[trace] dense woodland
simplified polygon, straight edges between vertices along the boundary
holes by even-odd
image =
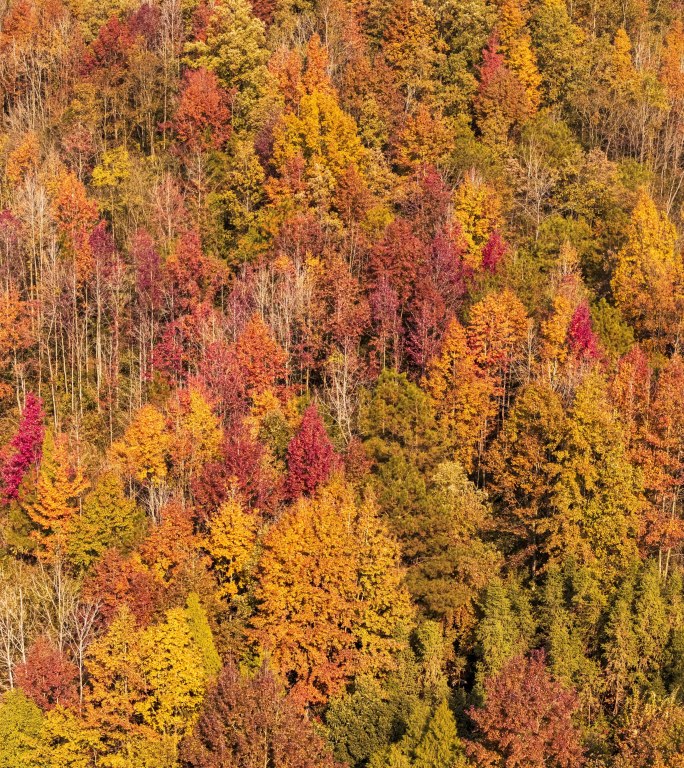
[[[0,768],[675,768],[684,766],[684,192],[684,7],[672,0],[333,0],[0,0]]]

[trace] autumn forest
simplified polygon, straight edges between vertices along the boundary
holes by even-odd
[[[684,768],[684,4],[666,0],[0,0],[0,768]]]

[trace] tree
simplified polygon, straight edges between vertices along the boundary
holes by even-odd
[[[20,293],[8,278],[9,285],[0,291],[0,373],[5,374],[4,378],[9,378],[6,374],[12,373],[13,383],[17,383],[17,388],[22,375],[23,368],[30,359],[27,354],[35,343],[35,325],[33,321],[36,305],[31,302],[23,300]],[[8,399],[13,393],[15,388],[5,381],[0,380],[0,399]]]
[[[435,417],[434,405],[430,397],[405,375],[385,369],[379,376],[372,392],[363,406],[360,416],[360,428],[368,453],[381,467],[389,458],[394,451],[406,451],[422,470],[435,466],[445,453],[442,443],[442,433]]]
[[[203,666],[210,678],[217,675],[221,668],[221,660],[215,646],[213,636],[206,612],[200,601],[199,595],[193,591],[188,597],[185,611],[186,617],[192,638],[201,653]]]
[[[172,319],[177,321],[175,325],[171,324],[167,329],[182,328],[181,321],[191,322],[193,317],[201,317],[207,314],[221,288],[226,284],[227,272],[225,263],[203,249],[202,239],[197,229],[191,229],[181,233],[165,263],[165,285],[168,295],[167,299]]]
[[[358,135],[356,123],[352,117],[343,111],[333,90],[329,87],[314,89],[302,96],[297,112],[285,112],[274,131],[273,160],[283,180],[273,190],[278,194],[292,192],[292,181],[302,182],[297,176],[303,176],[309,187],[309,198],[313,204],[330,204],[339,179],[351,168],[359,171],[366,153]],[[300,163],[303,167],[300,175],[294,170]],[[295,180],[291,178],[295,171]]]
[[[232,108],[233,120],[236,127],[251,126],[250,115],[263,95],[269,80],[267,66],[268,56],[263,23],[254,16],[251,6],[247,0],[220,0],[207,9],[208,15],[204,34],[186,44],[186,63],[195,68],[204,68],[216,74],[223,88],[236,93]]]
[[[425,387],[434,399],[436,411],[453,446],[454,457],[469,471],[473,469],[477,459],[481,456],[485,441],[491,428],[490,422],[495,415],[494,386],[487,372],[476,364],[475,357],[468,344],[465,330],[458,320],[452,318],[444,337],[440,354],[429,363],[426,378]]]
[[[500,432],[488,450],[486,462],[487,470],[491,477],[490,492],[499,503],[499,531],[509,540],[506,545],[530,563],[532,574],[537,574],[543,549],[542,543],[544,520],[550,513],[557,468],[557,459],[565,425],[565,412],[558,393],[541,383],[533,383],[524,387],[519,394]]]
[[[477,622],[477,605],[486,586],[496,575],[501,563],[500,554],[486,540],[495,523],[486,496],[469,481],[463,468],[453,461],[439,464],[431,477],[425,505],[415,511],[411,539],[404,545],[404,553],[410,557],[406,583],[413,597],[423,608],[429,617],[441,620],[449,633],[454,633],[464,648],[472,641],[471,634]]]
[[[31,758],[32,748],[39,736],[42,724],[42,715],[39,708],[19,690],[12,690],[4,692],[0,706],[0,768],[31,768],[35,765]]]
[[[571,719],[578,705],[575,693],[552,680],[545,666],[546,657],[543,651],[533,651],[528,658],[518,654],[500,672],[485,683],[486,703],[482,708],[471,708],[469,714],[476,727],[478,740],[470,745],[470,750],[481,766],[541,768],[546,766],[567,767],[582,765],[584,761],[578,730]]]
[[[645,190],[641,190],[632,214],[627,233],[627,241],[617,256],[617,262],[611,283],[616,302],[623,314],[635,327],[642,337],[648,340],[657,347],[668,341],[680,326],[684,307],[682,294],[684,277],[681,257],[676,248],[676,230],[666,215],[659,212],[654,202]]]
[[[79,568],[87,568],[108,550],[114,547],[124,551],[131,545],[143,526],[143,516],[138,506],[126,496],[122,481],[118,474],[110,471],[102,475],[90,493],[86,496],[81,514],[73,518],[69,527],[68,540],[68,554],[71,561]]]
[[[310,404],[304,413],[299,430],[289,443],[287,451],[287,463],[288,469],[287,488],[291,498],[295,499],[302,495],[310,496],[318,487],[328,481],[338,462],[337,456],[315,404]]]
[[[148,505],[153,521],[159,515],[160,497],[167,476],[170,445],[170,437],[166,429],[165,419],[159,410],[152,405],[145,405],[138,411],[128,427],[121,441],[115,442],[112,446],[112,453],[126,475],[148,486]]]
[[[163,507],[160,523],[150,529],[148,535],[139,548],[140,557],[160,587],[166,590],[177,590],[184,596],[195,588],[195,579],[205,572],[207,560],[201,552],[201,538],[195,531],[192,510],[178,502],[172,502]]]
[[[513,582],[506,583],[497,578],[492,580],[486,588],[482,601],[482,617],[476,628],[475,636],[477,653],[479,660],[476,669],[476,692],[483,696],[485,695],[484,681],[497,675],[513,657],[526,651],[530,647],[533,631],[530,607],[525,595],[521,595],[518,586]]]
[[[514,71],[506,64],[498,36],[494,33],[490,38],[482,54],[482,62],[479,68],[479,83],[474,103],[477,125],[482,134],[484,141],[498,151],[505,149],[510,140],[530,116],[531,107],[525,85]]]
[[[99,603],[101,620],[106,624],[110,622],[122,606],[127,606],[141,626],[145,626],[149,623],[158,603],[160,596],[159,584],[152,574],[140,561],[139,555],[133,555],[125,559],[117,549],[111,549],[104,554],[87,575],[83,588],[83,595],[92,603]]]
[[[188,70],[185,74],[183,89],[180,96],[180,100],[174,116],[174,130],[179,140],[185,144],[189,153],[197,153],[223,149],[230,136],[231,130],[228,103],[228,93],[218,85],[218,79],[214,72],[202,68],[195,70]]]
[[[542,81],[537,65],[537,60],[528,29],[525,9],[526,3],[516,0],[505,0],[500,8],[496,29],[499,36],[501,49],[504,54],[507,65],[519,78],[525,89],[527,111],[532,114],[536,111],[539,105],[540,97],[539,89]]]
[[[638,674],[645,687],[659,689],[662,684],[661,671],[665,665],[664,661],[665,649],[670,636],[671,622],[660,573],[654,561],[644,565],[637,583],[634,603],[635,631],[638,650]]]
[[[217,459],[223,442],[223,432],[218,418],[214,413],[211,404],[203,393],[195,387],[191,387],[186,391],[179,392],[177,403],[173,403],[169,409],[171,418],[175,423],[174,435],[171,439],[170,451],[174,472],[186,486],[201,472],[205,465]]]
[[[415,100],[420,99],[434,91],[436,84],[438,66],[443,60],[443,43],[439,37],[433,9],[421,0],[396,0],[391,3],[383,34],[383,53],[388,63],[396,73],[397,81],[404,95],[407,111],[412,107]]]
[[[136,729],[136,712],[146,693],[145,682],[140,665],[140,632],[135,617],[125,603],[120,606],[109,627],[89,648],[87,656],[88,682],[88,695],[86,699],[86,718],[101,733],[102,745],[97,749],[104,761],[108,755],[124,754],[131,755]]]
[[[65,172],[56,181],[55,188],[57,192],[53,201],[52,213],[59,230],[66,253],[73,260],[77,282],[81,285],[91,273],[93,264],[91,251],[88,238],[98,219],[96,202],[89,199],[84,185],[74,173]]]
[[[78,467],[74,467],[69,459],[66,436],[55,435],[50,429],[45,436],[42,459],[36,485],[35,500],[26,500],[29,516],[40,529],[35,534],[41,557],[50,561],[66,550],[68,528],[78,507],[79,498],[88,487],[89,483]]]
[[[667,577],[672,549],[678,547],[684,533],[681,509],[681,491],[684,480],[684,466],[682,449],[684,445],[684,422],[677,407],[678,393],[684,381],[684,362],[679,354],[675,354],[662,366],[653,394],[648,386],[651,382],[650,376],[646,382],[645,403],[652,397],[649,408],[641,406],[637,411],[639,430],[636,434],[637,440],[633,451],[634,459],[642,467],[645,488],[651,502],[646,518],[646,541],[650,544],[657,544],[660,552],[667,551],[664,572]],[[644,452],[644,442],[651,447]]]
[[[467,331],[468,341],[476,362],[494,379],[495,393],[499,400],[502,417],[508,407],[516,367],[524,365],[527,344],[529,339],[530,322],[525,307],[517,296],[509,288],[497,293],[490,293],[483,299],[472,307],[469,325]]]
[[[598,339],[593,330],[591,317],[588,303],[584,302],[578,306],[573,314],[568,331],[567,341],[572,353],[579,357],[591,360],[600,356]]]
[[[186,615],[182,609],[170,609],[163,623],[149,627],[140,637],[140,668],[145,680],[145,695],[136,705],[136,709],[145,723],[162,735],[173,737],[176,742],[190,729],[204,697],[208,675],[203,662],[203,653],[194,640]]]
[[[529,28],[537,59],[545,103],[553,103],[565,98],[573,83],[581,71],[583,57],[578,51],[585,41],[584,30],[571,20],[566,4],[558,0],[544,0],[534,11],[530,20]]]
[[[321,703],[338,691],[360,666],[380,670],[392,667],[392,655],[400,645],[400,630],[409,620],[410,610],[406,593],[402,587],[396,546],[388,536],[370,499],[357,504],[350,488],[337,479],[310,499],[301,499],[284,514],[263,540],[264,551],[258,566],[256,591],[257,610],[252,622],[254,639],[269,653],[282,677],[291,683],[295,698],[302,703]]]
[[[58,706],[48,712],[43,720],[39,738],[31,756],[32,761],[29,765],[43,768],[88,768],[94,760],[98,739],[98,733],[84,726],[82,722],[71,711]]]
[[[612,413],[606,397],[606,387],[598,373],[589,375],[578,390],[557,453],[556,462],[558,466],[552,493],[550,518],[543,523],[542,529],[549,534],[544,548],[551,557],[557,559],[572,554],[579,562],[597,567],[605,580],[609,580],[621,571],[636,553],[636,536],[639,526],[639,518],[644,506],[639,475],[626,454],[621,426]]]
[[[10,453],[3,465],[1,474],[4,485],[4,497],[7,502],[18,498],[20,486],[26,474],[32,467],[36,467],[40,464],[44,434],[44,428],[43,424],[44,416],[41,400],[32,393],[28,393],[17,430],[10,442]]]
[[[608,613],[605,630],[605,636],[602,650],[606,669],[605,676],[607,687],[613,702],[613,713],[617,714],[636,678],[639,651],[632,612],[634,593],[633,579],[629,576],[622,582]]]
[[[401,540],[404,560],[411,563],[416,547],[420,550],[420,540],[416,538],[417,522],[426,510],[428,473],[447,455],[448,445],[443,426],[437,420],[432,399],[404,375],[385,370],[380,375],[373,391],[362,404],[359,420],[366,453],[373,463],[373,485],[380,507],[390,522],[393,533]]]
[[[274,338],[270,330],[261,317],[255,314],[251,317],[238,337],[231,350],[230,361],[231,373],[235,380],[231,383],[236,395],[252,402],[255,397],[269,391],[279,394],[286,379],[287,356],[282,348]]]
[[[54,647],[48,638],[41,636],[29,648],[25,662],[16,666],[14,674],[16,683],[28,698],[45,711],[57,706],[74,706],[78,699],[77,688],[78,668],[65,658],[64,654]]]
[[[194,729],[186,738],[182,747],[182,756],[185,763],[194,768],[261,768],[266,760],[274,768],[329,768],[333,763],[327,747],[314,730],[310,722],[290,696],[286,696],[272,673],[262,668],[251,678],[239,672],[233,664],[227,664],[208,693]]]
[[[587,579],[587,569],[578,568],[570,559],[562,569],[555,566],[548,567],[543,590],[541,617],[542,628],[545,635],[549,669],[554,678],[559,682],[578,691],[581,709],[597,707],[600,690],[601,671],[596,653],[598,638],[595,633],[596,616],[605,608],[603,601],[596,600],[596,595],[588,595],[592,588],[597,590],[598,584],[597,579]]]
[[[186,173],[192,189],[196,194],[196,217],[201,221],[206,218],[207,196],[211,192],[209,168],[214,154],[224,149],[231,135],[231,116],[229,106],[230,94],[220,87],[216,74],[203,68],[186,71],[182,91],[173,122],[173,128],[179,143],[178,152],[184,162]]]
[[[220,507],[209,523],[209,534],[204,541],[204,547],[210,556],[219,585],[219,596],[232,599],[246,592],[249,582],[249,576],[256,559],[257,519],[253,512],[246,510],[237,495],[231,495]]]
[[[616,741],[618,750],[615,760],[616,768],[645,768],[650,765],[676,765],[681,762],[684,754],[684,744],[682,740],[682,730],[684,714],[681,707],[672,695],[663,698],[653,695],[637,693],[630,697],[625,714],[620,720]]]
[[[457,733],[456,723],[447,701],[443,700],[437,707],[428,721],[426,732],[421,740],[414,750],[414,757],[413,764],[414,768],[442,768],[447,765],[456,768],[465,768],[467,764],[462,745]]]
[[[454,194],[454,216],[461,226],[461,231],[468,248],[465,258],[467,265],[473,270],[478,271],[483,267],[484,251],[493,233],[500,227],[502,222],[501,211],[501,200],[493,187],[477,177],[471,174],[464,179]]]

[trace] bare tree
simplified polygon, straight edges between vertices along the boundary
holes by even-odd
[[[79,703],[82,707],[85,675],[85,658],[86,652],[93,639],[96,620],[99,614],[100,602],[92,603],[79,602],[72,607],[69,619],[71,630],[69,643],[79,671]]]
[[[31,603],[27,588],[26,576],[22,564],[12,566],[3,566],[0,570],[0,656],[6,671],[6,682],[10,689],[14,687],[13,669],[16,662],[26,662],[27,637],[31,621]]]
[[[44,630],[51,635],[60,651],[64,652],[70,641],[73,629],[73,618],[78,609],[78,584],[66,572],[60,555],[49,568],[41,564],[39,569],[34,578],[32,586],[36,601],[36,605],[41,625]]]

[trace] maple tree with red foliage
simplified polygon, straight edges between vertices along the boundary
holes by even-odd
[[[546,667],[546,654],[542,651],[533,651],[528,658],[520,655],[510,660],[497,675],[485,683],[485,702],[483,707],[470,709],[469,714],[482,737],[473,746],[472,751],[480,765],[507,768],[554,766],[567,768],[583,764],[583,750],[572,717],[578,706],[576,694],[552,680]]]
[[[44,711],[59,705],[67,707],[76,705],[78,698],[77,682],[78,678],[78,669],[58,648],[54,647],[48,637],[40,636],[27,651],[26,660],[15,668],[15,677],[16,683],[28,697]]]
[[[29,469],[38,465],[41,458],[44,433],[44,414],[41,401],[32,393],[28,393],[16,434],[9,443],[9,454],[3,464],[2,469],[3,491],[6,501],[17,499],[22,481]]]
[[[326,482],[338,465],[339,459],[329,438],[324,424],[315,404],[311,404],[305,411],[299,429],[288,445],[287,452],[287,489],[291,498],[295,499],[302,495],[309,496],[322,484]]]

